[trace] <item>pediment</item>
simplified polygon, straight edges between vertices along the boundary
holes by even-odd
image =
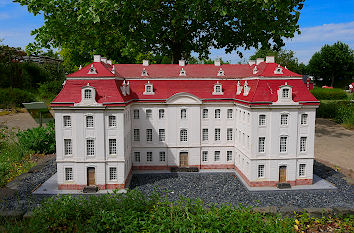
[[[168,98],[166,102],[169,104],[201,104],[202,102],[199,98],[194,95],[193,95],[189,93],[181,92],[183,93],[178,93],[174,95],[169,98]]]

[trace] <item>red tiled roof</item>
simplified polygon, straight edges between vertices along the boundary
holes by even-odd
[[[188,64],[184,66],[180,66],[177,64],[152,64],[144,67],[142,64],[115,64],[112,66],[101,62],[93,62],[80,70],[68,75],[69,78],[80,77],[78,78],[87,77],[110,77],[133,78],[174,78],[178,77],[185,78],[212,78],[219,77],[218,72],[221,68],[224,72],[224,76],[220,76],[223,78],[241,78],[262,76],[263,77],[302,77],[302,76],[288,70],[283,67],[283,74],[274,74],[274,70],[279,66],[275,63],[267,63],[263,62],[258,65],[257,66],[258,73],[253,74],[253,69],[256,65],[240,64],[223,64],[220,66],[216,66],[213,64]],[[92,65],[97,70],[97,74],[88,74],[89,69]],[[179,76],[180,72],[182,68],[186,72],[186,76]],[[145,77],[141,75],[144,68],[149,75]],[[111,72],[114,65],[115,75]]]
[[[247,80],[250,90],[247,96],[244,96],[244,87],[240,95],[236,95],[237,84],[238,80],[219,80],[218,82],[222,85],[223,95],[212,95],[214,85],[218,80],[150,80],[151,85],[153,83],[154,95],[145,95],[143,94],[147,80],[129,80],[130,95],[123,96],[119,87],[122,85],[122,80],[105,79],[101,80],[70,80],[66,81],[63,89],[53,101],[51,106],[62,106],[62,104],[73,105],[70,103],[79,103],[81,100],[81,88],[89,83],[89,85],[95,87],[96,93],[96,101],[105,105],[120,104],[128,104],[133,101],[164,102],[173,95],[178,93],[185,92],[194,95],[203,101],[233,101],[250,104],[268,104],[277,101],[277,90],[286,82],[293,87],[293,100],[296,102],[313,102],[317,101],[307,89],[301,79],[293,79],[283,80],[273,79],[269,80],[257,79]],[[240,83],[243,87],[245,81],[241,79]]]

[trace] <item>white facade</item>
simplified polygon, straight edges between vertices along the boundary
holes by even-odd
[[[277,89],[278,99],[271,104],[263,105],[244,104],[236,101],[207,102],[188,92],[180,92],[171,96],[162,103],[153,101],[133,102],[124,106],[107,106],[96,102],[95,89],[89,83],[81,89],[81,101],[71,106],[55,106],[56,140],[58,183],[60,189],[81,189],[88,185],[95,185],[101,188],[124,188],[133,169],[164,170],[173,167],[197,167],[201,169],[217,169],[222,168],[235,169],[250,186],[273,186],[281,181],[295,185],[312,183],[313,172],[315,117],[316,105],[303,105],[293,101],[292,87],[286,84]],[[143,95],[154,95],[154,89],[148,81]],[[218,90],[218,82],[211,91],[213,95],[221,95],[222,87]],[[129,84],[124,81],[122,91],[129,96]],[[244,88],[247,96],[249,89],[246,83]],[[238,81],[237,96],[241,93]],[[128,84],[128,90],[124,89]]]

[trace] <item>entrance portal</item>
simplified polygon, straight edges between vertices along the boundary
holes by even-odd
[[[88,167],[87,170],[87,185],[90,186],[95,186],[95,168],[93,167]]]
[[[180,167],[188,167],[188,152],[180,152]]]
[[[279,169],[279,183],[286,183],[286,168],[288,167],[284,166],[280,166]]]

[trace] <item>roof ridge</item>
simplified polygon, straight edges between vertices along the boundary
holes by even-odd
[[[258,77],[257,82],[255,88],[255,90],[251,99],[253,103],[253,101],[255,96],[259,83],[259,79]]]

